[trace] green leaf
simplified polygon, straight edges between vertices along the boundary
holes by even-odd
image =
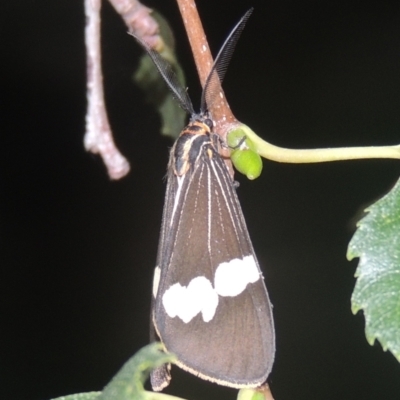
[[[164,364],[174,361],[175,357],[162,351],[162,345],[159,343],[153,343],[141,349],[131,358],[113,378],[109,384],[105,388],[97,400],[135,400],[166,397],[161,394],[149,392],[145,392],[143,385],[148,378],[151,370]]]
[[[146,93],[146,101],[154,106],[157,110],[161,118],[161,134],[176,138],[186,124],[186,112],[180,108],[177,102],[173,97],[167,85],[148,55],[144,54],[140,60],[138,68],[134,75],[134,82]],[[153,11],[154,18],[158,21],[160,28],[160,32],[165,44],[164,48],[160,54],[164,58],[169,62],[182,85],[185,87],[185,80],[183,71],[177,60],[175,52],[175,42],[172,31],[167,22],[159,13]]]
[[[98,398],[101,393],[102,392],[88,392],[86,393],[82,393],[65,396],[59,397],[55,399],[51,399],[54,400],[94,400]]]
[[[400,362],[400,180],[389,193],[377,202],[365,210],[369,213],[358,223],[358,228],[349,245],[347,256],[349,260],[355,257],[360,258],[356,273],[357,280],[352,297],[352,312],[357,313],[361,308],[364,312],[366,323],[365,331],[368,342],[372,345],[376,338],[381,343],[384,350],[389,349]]]

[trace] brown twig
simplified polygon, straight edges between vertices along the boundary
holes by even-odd
[[[202,87],[204,87],[207,77],[213,64],[213,60],[204,31],[197,9],[196,5],[194,0],[177,0],[194,57],[200,80]],[[216,132],[225,140],[228,132],[239,124],[231,110],[221,87],[220,86],[218,96],[211,106],[210,111],[216,124]],[[215,84],[220,84],[215,80]]]
[[[85,40],[87,56],[87,97],[88,105],[86,117],[86,131],[84,139],[84,144],[87,151],[100,154],[108,170],[108,173],[111,179],[119,179],[128,173],[130,169],[129,163],[119,151],[115,145],[110,127],[104,102],[103,79],[101,65],[100,34],[100,16],[101,0],[85,0],[85,14],[86,18],[85,35]]]
[[[152,10],[142,4],[137,0],[108,0],[114,8],[123,19],[130,32],[133,33],[144,41],[152,48],[157,49],[157,45],[161,39],[159,36],[159,26],[157,21],[151,16]]]

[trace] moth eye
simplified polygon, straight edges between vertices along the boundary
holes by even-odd
[[[205,124],[211,129],[213,128],[214,124],[212,120],[208,118],[207,117],[204,121]]]

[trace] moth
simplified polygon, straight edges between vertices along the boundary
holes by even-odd
[[[219,152],[221,138],[214,132],[214,125],[209,109],[219,92],[216,80],[222,83],[229,62],[238,39],[253,9],[246,13],[232,30],[215,59],[202,93],[200,111],[196,113],[186,90],[179,82],[170,65],[140,39],[134,36],[151,58],[180,105],[190,116],[190,121],[180,134],[171,150],[167,176],[167,185],[158,252],[154,276],[151,321],[152,339],[161,341],[166,352],[175,353],[179,367],[203,379],[234,388],[257,387],[265,382],[271,370],[275,352],[275,336],[271,305],[236,192],[236,186]],[[154,390],[161,390],[170,383],[170,366],[162,366],[151,373],[151,382]]]

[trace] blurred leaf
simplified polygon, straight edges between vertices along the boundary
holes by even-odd
[[[109,384],[105,388],[97,400],[127,400],[152,399],[162,398],[166,396],[159,393],[147,392],[144,389],[144,384],[148,378],[151,371],[155,368],[160,366],[165,363],[174,361],[175,357],[162,351],[162,347],[160,343],[153,343],[141,349],[129,360],[113,378]]]
[[[183,400],[177,397],[160,393],[145,391],[144,384],[148,378],[151,371],[156,368],[166,363],[174,362],[175,357],[162,351],[162,345],[159,343],[153,343],[138,351],[121,369],[113,378],[109,384],[104,388],[103,392],[98,392],[82,393],[61,397],[52,400],[142,400]]]
[[[102,392],[87,392],[89,393],[84,393],[76,394],[65,396],[59,397],[51,400],[93,400],[98,398],[101,393]]]
[[[162,124],[161,129],[162,134],[176,139],[186,123],[186,112],[180,108],[167,85],[148,55],[144,54],[140,60],[138,68],[134,75],[134,81],[145,93],[147,102],[154,105],[160,115]],[[177,60],[175,52],[175,42],[172,31],[167,22],[160,14],[154,12],[152,14],[159,23],[161,35],[165,44],[163,51],[159,54],[166,59],[172,67],[180,82],[185,87],[185,80],[183,71]]]
[[[364,312],[366,323],[365,331],[368,342],[372,345],[375,339],[379,340],[384,350],[389,349],[400,362],[400,183],[398,182],[388,194],[367,209],[368,214],[358,223],[358,228],[349,245],[347,258],[350,260],[355,257],[360,258],[356,273],[357,280],[352,297],[352,312],[357,313],[361,308]]]
[[[255,389],[245,388],[247,389],[240,389],[238,393],[237,400],[264,400],[265,398],[265,396],[260,392]]]

